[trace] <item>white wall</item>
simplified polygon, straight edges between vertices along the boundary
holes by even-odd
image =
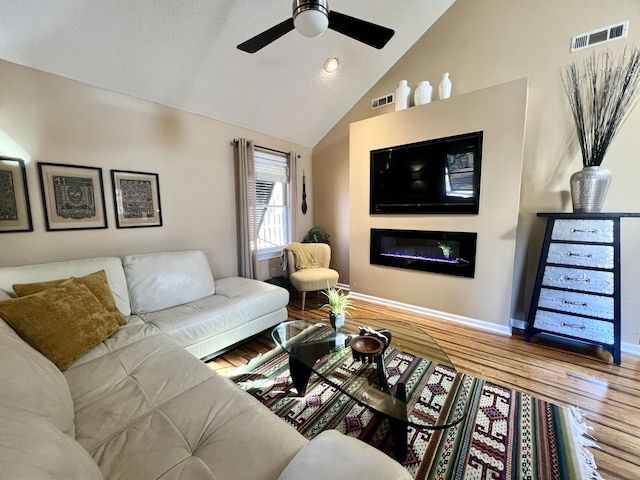
[[[508,329],[510,318],[509,311],[515,251],[515,234],[517,225],[527,94],[527,79],[522,79],[502,85],[353,123],[350,129],[350,245],[349,249],[351,288],[354,292],[395,301],[498,325]],[[369,171],[370,150],[446,137],[483,130],[483,146],[481,171],[480,208],[478,215],[369,215],[369,176],[361,173]],[[369,261],[370,228],[477,232],[475,277],[469,278],[372,265]],[[487,295],[484,286],[490,286],[491,295]]]
[[[512,318],[523,320],[528,310],[544,231],[544,220],[536,217],[537,212],[571,211],[569,195],[569,178],[581,165],[572,119],[559,74],[561,68],[571,62],[580,61],[592,53],[609,49],[617,52],[630,45],[640,45],[640,2],[636,0],[544,0],[528,2],[508,0],[457,0],[425,34],[314,148],[315,221],[329,230],[332,236],[333,266],[340,271],[342,283],[350,283],[349,234],[350,211],[344,207],[353,201],[349,188],[349,125],[354,122],[389,113],[394,106],[371,110],[370,100],[394,91],[400,80],[406,79],[413,89],[423,79],[437,85],[443,72],[450,72],[455,96],[526,77],[530,79],[520,204],[516,237],[516,255],[510,308]],[[606,212],[640,212],[640,197],[637,193],[640,176],[637,134],[640,129],[640,106],[632,113],[610,148],[603,165],[613,172],[613,181],[604,206]],[[622,221],[622,340],[637,345],[640,340],[640,297],[638,293],[640,254],[640,221],[628,219]],[[571,36],[629,19],[629,38],[572,54],[569,50]],[[493,296],[492,285],[478,285],[486,298]]]
[[[232,139],[243,136],[260,145],[284,151],[297,151],[301,156],[299,187],[301,192],[302,170],[307,170],[307,188],[312,190],[310,149],[238,127],[119,94],[0,60],[0,155],[25,159],[34,232],[0,234],[0,267],[89,257],[193,249],[205,250],[216,277],[237,275],[237,249],[234,169]],[[46,231],[36,162],[57,163],[101,167],[109,229],[103,230]],[[163,227],[116,229],[110,169],[159,173]],[[313,201],[306,215],[297,210],[300,239],[313,224]],[[261,270],[261,279],[270,276],[267,264]]]

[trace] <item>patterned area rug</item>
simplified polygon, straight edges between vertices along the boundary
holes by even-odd
[[[416,480],[430,479],[524,479],[532,480],[543,479],[600,479],[591,454],[586,447],[596,445],[587,437],[587,429],[576,409],[557,406],[505,387],[464,374],[458,394],[466,399],[468,413],[462,422],[445,430],[431,431],[408,428],[407,458],[403,464]],[[366,442],[389,454],[394,450],[387,419],[362,406],[316,375],[312,375],[305,398],[298,396],[290,378],[287,354],[277,348],[230,374],[230,378],[309,439],[326,429],[335,429]],[[443,368],[390,347],[385,354],[390,383],[418,376],[418,372]],[[416,400],[429,403],[433,389],[424,388],[426,397]],[[393,362],[396,357],[404,360]]]

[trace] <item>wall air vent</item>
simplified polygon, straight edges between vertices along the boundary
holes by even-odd
[[[571,41],[571,52],[573,52],[592,47],[600,44],[627,37],[628,32],[629,20],[581,34],[573,37]]]
[[[374,109],[389,105],[394,103],[394,95],[395,94],[391,93],[386,95],[372,100],[371,104],[371,108]]]

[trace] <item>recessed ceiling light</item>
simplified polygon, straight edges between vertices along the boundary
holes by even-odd
[[[325,72],[332,73],[337,69],[339,63],[338,59],[336,57],[332,57],[327,59],[324,65]]]

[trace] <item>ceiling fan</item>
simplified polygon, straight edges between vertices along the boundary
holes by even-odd
[[[273,42],[290,31],[295,29],[304,36],[315,37],[323,33],[328,28],[373,47],[379,49],[383,48],[394,34],[394,30],[334,11],[330,11],[327,0],[294,0],[292,17],[238,45],[237,48],[248,53],[254,53]]]

